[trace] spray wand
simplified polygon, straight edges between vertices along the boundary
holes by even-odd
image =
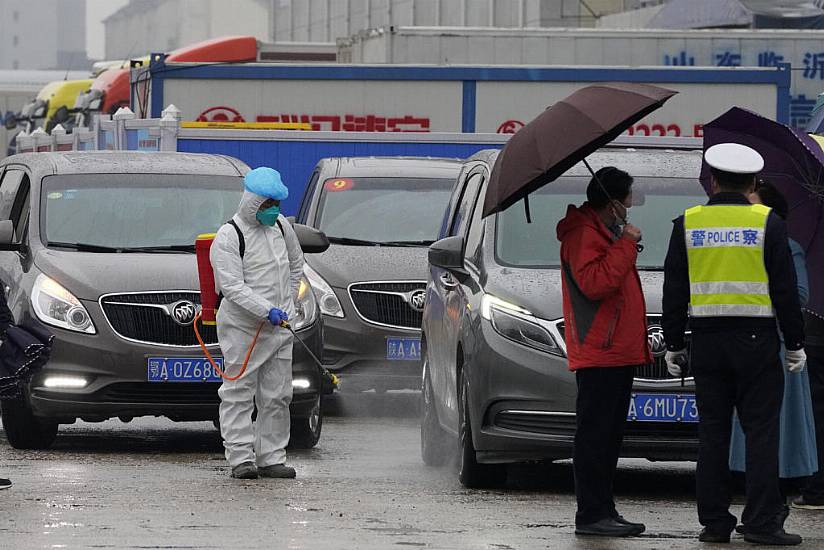
[[[198,328],[198,321],[200,321],[202,316],[202,312],[198,312],[195,318],[193,325],[194,332],[202,350],[214,369],[223,379],[231,381],[239,379],[244,373],[261,332],[267,321],[262,321],[259,325],[257,331],[249,348],[239,373],[233,377],[226,374],[217,364],[210,353],[203,340]],[[318,358],[301,338],[296,333],[288,321],[281,321],[279,326],[288,330],[293,336],[296,341],[300,343],[324,375],[330,377],[333,386],[337,386],[338,382],[337,377],[326,369]]]

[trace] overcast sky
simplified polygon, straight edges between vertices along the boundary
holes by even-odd
[[[102,20],[128,3],[128,0],[87,0],[86,20],[87,32],[87,46],[88,56],[93,59],[103,59],[105,52],[105,35]]]

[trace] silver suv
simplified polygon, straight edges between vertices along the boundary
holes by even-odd
[[[567,369],[559,248],[555,228],[569,204],[582,204],[590,176],[582,164],[572,168],[565,175],[530,196],[531,224],[519,204],[488,218],[481,217],[489,174],[499,152],[483,151],[467,161],[455,187],[443,222],[439,240],[429,248],[430,272],[423,318],[423,353],[421,447],[424,462],[434,465],[442,464],[458,446],[461,483],[471,487],[498,483],[506,476],[505,463],[532,460],[552,460],[572,457],[575,424],[576,377]],[[655,361],[637,369],[622,455],[660,460],[695,459],[697,448],[697,413],[692,379],[671,378],[664,363],[665,350],[660,322],[663,267],[673,220],[687,207],[705,202],[706,196],[698,180],[701,152],[611,148],[599,151],[589,158],[593,166],[616,166],[635,177],[631,221],[643,230],[645,248],[637,261],[647,305],[648,337]]]

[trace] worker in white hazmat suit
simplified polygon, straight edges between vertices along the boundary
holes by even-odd
[[[292,334],[279,324],[293,316],[304,262],[298,239],[291,225],[279,212],[280,202],[289,195],[276,169],[262,167],[251,171],[244,177],[245,189],[236,215],[219,229],[212,245],[210,255],[218,293],[223,299],[217,314],[217,334],[227,375],[234,376],[239,372],[261,322],[266,322],[243,375],[237,380],[224,380],[219,391],[221,402],[219,410],[221,433],[232,477],[246,479],[261,477],[295,478],[295,470],[285,465],[286,449],[290,435],[290,404],[292,397]],[[252,415],[255,404],[257,408],[257,418],[253,428]]]

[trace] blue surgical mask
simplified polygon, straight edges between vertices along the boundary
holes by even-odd
[[[278,217],[280,213],[280,207],[276,205],[266,209],[260,210],[256,213],[256,219],[262,224],[270,227],[275,225],[277,221]]]

